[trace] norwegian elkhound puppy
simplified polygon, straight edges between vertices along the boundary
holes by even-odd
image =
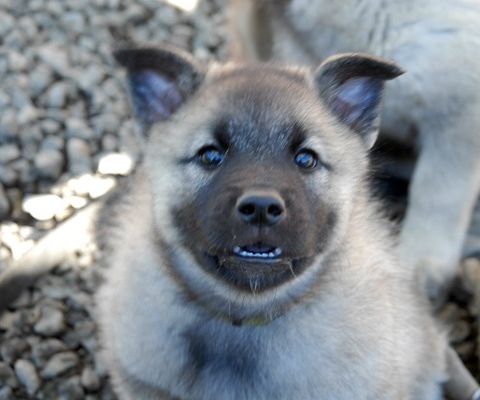
[[[419,152],[409,192],[408,207],[400,237],[400,253],[408,265],[417,266],[422,270],[430,295],[434,298],[441,294],[455,274],[472,211],[480,189],[480,59],[477,55],[480,48],[480,2],[476,0],[439,1],[435,0],[279,0],[233,0],[231,15],[236,56],[246,59],[276,59],[315,65],[329,55],[341,52],[365,52],[398,62],[408,73],[387,87],[381,130],[388,136],[417,147]]]
[[[120,399],[273,400],[365,399],[428,400],[441,399],[441,384],[446,378],[445,362],[446,342],[434,326],[410,268],[403,268],[392,254],[392,244],[387,227],[367,189],[368,152],[377,137],[379,105],[384,83],[403,72],[392,63],[354,53],[329,58],[315,70],[259,65],[224,64],[199,65],[187,54],[168,48],[144,48],[117,51],[116,58],[127,70],[135,114],[148,133],[145,157],[122,200],[109,214],[115,229],[107,238],[108,277],[98,297],[102,343],[113,383]]]

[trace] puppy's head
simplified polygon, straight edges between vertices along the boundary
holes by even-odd
[[[336,249],[345,234],[356,195],[362,188],[367,166],[367,153],[378,133],[378,111],[384,81],[395,77],[402,72],[392,64],[362,55],[344,55],[327,59],[316,71],[268,66],[216,65],[200,66],[189,55],[167,48],[144,48],[116,52],[116,59],[127,68],[135,114],[146,130],[147,140],[145,164],[153,196],[152,220],[163,252],[169,253],[172,270],[181,286],[210,309],[239,318],[260,314],[273,315],[306,293],[321,275],[324,265],[323,260]]]

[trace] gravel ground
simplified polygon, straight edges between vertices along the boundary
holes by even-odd
[[[0,274],[9,260],[19,259],[39,238],[80,209],[111,190],[120,178],[131,170],[141,150],[136,138],[136,129],[131,119],[121,71],[116,67],[111,56],[112,49],[125,42],[150,43],[168,42],[189,50],[201,59],[225,58],[225,0],[201,0],[197,9],[191,14],[155,0],[0,0],[0,183]],[[92,245],[59,265],[30,288],[0,317],[0,399],[114,399],[106,374],[98,355],[93,294],[99,282],[98,271],[94,269],[96,250]],[[463,263],[460,276],[447,305],[438,314],[451,332],[452,343],[472,371],[478,376],[477,337],[477,320],[480,313],[480,262],[472,257]],[[476,231],[469,241],[469,249],[479,249],[480,209],[476,214]]]

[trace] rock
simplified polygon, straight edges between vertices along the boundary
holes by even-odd
[[[98,171],[100,174],[121,175],[127,176],[132,170],[133,168],[133,162],[132,158],[128,155],[123,153],[111,153],[105,155],[100,158],[98,167]]]
[[[43,221],[48,220],[54,218],[58,214],[62,213],[68,206],[67,202],[58,196],[51,194],[47,194],[45,195],[36,195],[26,196],[22,204],[22,209],[31,216],[35,219],[39,221]]]
[[[38,110],[32,105],[31,104],[23,106],[17,116],[17,119],[18,123],[22,125],[22,126],[35,122],[39,115],[39,114]]]
[[[4,37],[14,28],[15,24],[15,20],[13,16],[2,10],[0,10],[0,37]]]
[[[64,142],[63,137],[59,137],[51,136],[59,132],[61,128],[61,126],[59,122],[53,119],[47,119],[42,121],[41,120],[40,126],[43,133],[48,136],[44,139],[47,140],[56,139],[61,140],[62,144],[62,147]]]
[[[57,335],[61,333],[65,330],[65,319],[64,315],[62,311],[58,309],[53,307],[46,306],[41,309],[41,316],[32,329],[37,333],[44,336],[53,336]]]
[[[54,149],[44,148],[35,156],[34,163],[36,171],[39,177],[53,180],[58,178],[61,174],[63,169],[64,164],[64,160],[63,156],[59,151]]]
[[[30,361],[22,359],[16,361],[14,366],[15,372],[20,383],[25,387],[28,394],[32,396],[36,393],[40,386],[40,380],[35,367]]]
[[[3,186],[1,182],[0,184],[0,221],[6,219],[9,214],[10,206],[8,198]]]
[[[36,346],[32,346],[32,358],[36,365],[39,367],[43,366],[49,358],[55,354],[66,351],[68,349],[63,342],[58,339],[51,338],[44,340],[40,341]]]
[[[102,178],[96,177],[91,183],[88,193],[92,199],[96,199],[102,196],[108,192],[116,186],[116,182],[113,178],[109,177]]]
[[[68,55],[65,48],[61,47],[56,44],[50,43],[42,45],[37,48],[37,54],[41,61],[53,68],[57,73],[63,76],[68,75],[69,63],[68,59]]]
[[[65,82],[59,81],[61,82],[57,82],[51,86],[45,96],[46,104],[50,107],[59,108],[63,108],[66,104],[68,96],[68,86]]]
[[[12,389],[10,387],[6,386],[4,387],[0,387],[0,400],[15,400]]]
[[[77,376],[73,376],[64,381],[59,384],[58,393],[59,395],[58,400],[84,400],[85,396],[84,391],[80,382],[80,378]]]
[[[8,62],[10,71],[15,73],[26,70],[29,64],[28,60],[25,56],[20,53],[16,51],[10,51],[8,54]]]
[[[0,183],[4,184],[6,186],[13,186],[17,180],[17,174],[11,167],[3,166],[0,163]]]
[[[66,122],[66,129],[67,137],[74,138],[79,138],[87,140],[91,139],[95,136],[92,130],[83,120],[76,118],[69,118]]]
[[[53,80],[53,75],[50,68],[43,64],[39,64],[33,70],[30,74],[29,79],[30,88],[32,95],[36,97],[40,95],[49,87]]]
[[[17,145],[13,144],[5,144],[0,146],[0,164],[5,164],[19,158],[21,155],[21,153]]]
[[[27,341],[22,338],[15,337],[11,339],[6,340],[2,339],[0,350],[0,354],[3,360],[4,361],[12,365],[15,361],[23,355],[29,349],[29,345]],[[6,312],[4,315],[8,315]],[[12,324],[7,324],[10,326]]]
[[[0,362],[0,383],[5,384],[12,388],[17,388],[18,386],[18,382],[14,373],[8,364],[4,362]]]
[[[79,359],[77,355],[73,352],[70,351],[58,353],[52,356],[47,362],[41,374],[42,378],[49,379],[54,378],[74,368],[78,365]]]
[[[99,379],[94,370],[90,367],[86,367],[83,371],[81,377],[81,383],[82,385],[85,389],[86,390],[90,392],[94,392],[99,390],[101,384]]]
[[[69,171],[74,175],[80,175],[91,171],[91,163],[90,156],[91,152],[88,144],[85,140],[78,138],[72,138],[67,141],[67,154],[69,166]]]

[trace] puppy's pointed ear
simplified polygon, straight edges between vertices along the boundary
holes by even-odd
[[[404,73],[399,67],[392,63],[376,58],[359,54],[345,54],[329,58],[319,66],[314,75],[315,83],[321,97],[328,107],[339,120],[348,126],[355,132],[361,135],[369,149],[372,147],[378,135],[380,102],[385,81],[394,78]]]
[[[204,77],[204,72],[191,56],[179,50],[167,47],[157,48],[122,49],[114,52],[114,58],[128,70],[128,79],[135,116],[146,129],[156,122],[167,119],[180,108],[190,95],[194,93],[201,83]]]

